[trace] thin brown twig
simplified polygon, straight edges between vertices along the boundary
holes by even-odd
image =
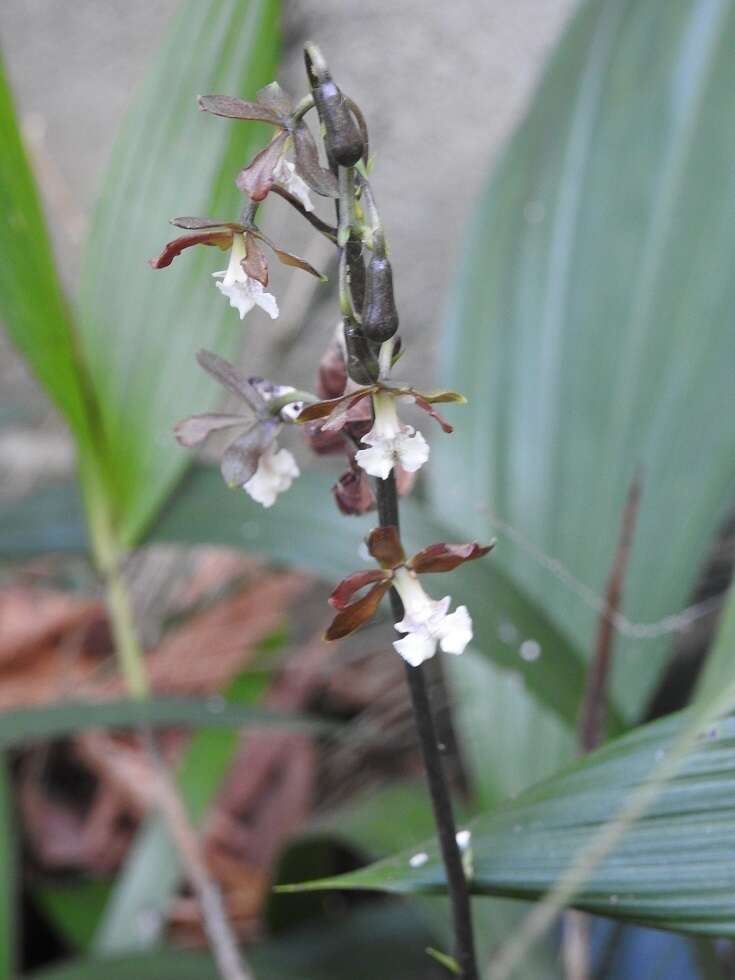
[[[616,551],[605,594],[606,615],[600,615],[594,656],[587,673],[586,684],[578,722],[578,741],[583,754],[592,750],[604,741],[607,719],[607,690],[614,649],[615,632],[612,615],[619,610],[625,577],[628,567],[640,501],[642,481],[640,471],[633,476],[624,508]]]

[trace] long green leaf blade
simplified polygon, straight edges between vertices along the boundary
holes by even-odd
[[[243,202],[234,185],[235,174],[269,132],[264,127],[219,119],[200,112],[195,99],[199,93],[219,92],[250,97],[275,76],[279,46],[278,0],[185,0],[136,105],[122,129],[96,213],[83,265],[80,303],[82,343],[99,404],[108,450],[105,464],[114,493],[118,531],[126,544],[135,541],[187,464],[188,456],[174,441],[171,431],[176,420],[218,397],[193,357],[200,346],[231,352],[241,337],[240,321],[212,286],[210,273],[221,267],[222,257],[215,249],[192,249],[168,269],[155,272],[146,264],[176,232],[167,222],[175,215],[190,214],[236,219]]]
[[[93,728],[129,728],[143,725],[227,728],[248,725],[302,729],[328,729],[334,726],[330,723],[298,715],[278,712],[253,705],[229,703],[223,699],[154,698],[147,701],[123,700],[103,702],[68,701],[41,707],[32,707],[0,713],[0,750],[43,739],[68,735],[78,731]]]
[[[735,681],[735,585],[731,585],[722,615],[717,633],[698,684],[695,698],[698,703],[705,703],[714,697],[726,687]]]
[[[692,745],[681,766],[640,819],[633,823],[607,856],[590,871],[574,900],[574,906],[601,914],[663,928],[708,935],[735,935],[735,864],[732,860],[732,841],[735,830],[735,717],[727,717],[708,727]],[[636,730],[547,781],[471,823],[471,886],[474,893],[536,899],[554,887],[577,857],[608,824],[623,802],[647,782],[681,733],[691,729],[692,719],[686,712]],[[444,890],[443,868],[433,841],[409,852],[330,881],[310,882],[297,888],[372,888],[401,893],[430,893]],[[420,850],[427,859],[416,868],[410,860]]]
[[[583,5],[555,55],[527,117],[509,147],[477,211],[447,318],[440,381],[468,395],[468,410],[452,439],[437,444],[430,472],[432,509],[467,532],[486,536],[498,516],[554,562],[542,561],[502,533],[496,561],[581,649],[590,649],[599,614],[585,589],[601,595],[611,565],[625,498],[635,471],[641,467],[643,492],[622,610],[632,623],[655,623],[685,606],[702,561],[735,489],[735,429],[727,422],[735,367],[735,286],[729,258],[735,249],[735,185],[730,178],[735,148],[735,118],[729,110],[734,72],[735,8],[725,0],[653,0],[649,3],[592,1]],[[639,717],[671,643],[656,628],[618,635],[613,698],[628,720]],[[557,561],[583,586],[582,590],[549,569]]]
[[[75,341],[73,324],[57,273],[35,182],[20,137],[9,86],[0,59],[0,248],[0,316],[14,344],[27,359],[48,394],[65,416],[78,439],[85,443],[90,439],[90,414],[83,381],[84,376]]]
[[[392,904],[367,909],[330,922],[327,928],[322,924],[307,928],[248,950],[248,958],[259,980],[343,980],[347,962],[352,980],[373,980],[380,975],[399,977],[403,980],[439,980],[444,974],[425,956],[424,949],[432,940],[430,933],[410,909]],[[219,974],[210,956],[195,950],[168,950],[137,956],[92,958],[34,973],[31,980],[98,980],[102,976],[108,980],[217,980]]]

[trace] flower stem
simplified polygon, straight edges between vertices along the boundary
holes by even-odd
[[[448,785],[440,752],[433,712],[423,665],[413,667],[406,663],[405,668],[415,722],[419,738],[446,877],[453,922],[455,942],[454,956],[459,967],[462,980],[478,980],[469,894],[460,851],[456,838],[456,825]],[[380,526],[399,526],[399,508],[394,473],[387,478],[375,480]],[[390,598],[394,620],[398,622],[403,618],[404,610],[398,593],[392,588]]]

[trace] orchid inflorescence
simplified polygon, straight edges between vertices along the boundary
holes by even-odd
[[[428,461],[430,446],[422,433],[399,417],[398,403],[412,405],[430,415],[447,434],[453,429],[434,406],[465,401],[453,391],[426,392],[390,379],[395,364],[402,354],[392,274],[383,228],[368,177],[368,132],[360,109],[336,87],[317,47],[306,45],[306,65],[311,91],[296,104],[275,81],[260,91],[253,102],[221,95],[199,97],[200,109],[226,118],[270,123],[277,131],[272,139],[236,177],[235,184],[247,199],[238,222],[185,216],[171,221],[185,232],[167,244],[151,266],[165,269],[187,248],[201,244],[230,252],[226,269],[212,273],[216,286],[242,319],[257,306],[274,319],[279,315],[277,300],[267,289],[270,280],[264,245],[283,263],[324,279],[307,261],[276,246],[255,223],[259,207],[272,193],[284,199],[338,248],[340,319],[335,333],[328,337],[319,367],[315,394],[243,374],[213,352],[199,351],[199,365],[243,405],[237,414],[210,413],[189,418],[176,425],[175,436],[187,448],[199,446],[214,432],[226,431],[233,435],[222,456],[221,469],[227,486],[240,487],[266,508],[300,475],[293,453],[276,442],[286,427],[299,428],[316,454],[345,453],[348,467],[332,488],[338,508],[345,514],[362,514],[375,509],[382,485],[410,493],[417,471]],[[341,639],[369,620],[390,588],[400,596],[404,616],[394,626],[401,636],[393,645],[408,664],[416,667],[438,650],[460,655],[472,638],[472,621],[464,605],[449,613],[450,597],[434,601],[423,589],[418,576],[446,571],[487,554],[491,546],[435,544],[406,559],[397,525],[381,516],[381,526],[369,534],[366,547],[380,568],[355,573],[339,584],[329,600],[338,612],[327,633],[329,639]],[[337,201],[336,226],[317,216],[311,194]],[[313,108],[318,114],[326,166],[305,117]]]

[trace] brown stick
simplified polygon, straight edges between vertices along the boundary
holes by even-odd
[[[599,620],[595,653],[587,673],[586,684],[577,728],[579,745],[583,753],[589,752],[598,746],[605,739],[607,716],[607,690],[614,646],[614,618],[619,609],[626,572],[628,567],[639,506],[641,490],[641,477],[638,471],[633,477],[624,508],[617,547],[605,594],[605,605]]]

